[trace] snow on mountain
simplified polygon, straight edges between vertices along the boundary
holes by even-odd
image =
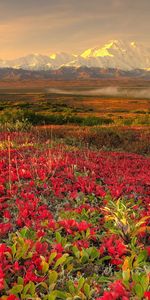
[[[73,67],[77,68],[82,66],[91,67],[98,67],[107,69],[110,68],[125,70],[130,70],[139,69],[150,70],[150,50],[143,46],[138,44],[134,41],[111,40],[107,43],[98,47],[86,49],[84,52],[78,55],[75,55],[62,52],[58,53],[54,53],[49,56],[45,55],[37,54],[31,54],[24,57],[19,58],[12,60],[5,61],[0,58],[0,68],[10,67],[16,69],[35,70],[39,70],[58,69],[64,66],[69,67]]]
[[[7,67],[16,69],[35,70],[42,70],[53,69],[57,69],[69,62],[73,60],[75,57],[74,55],[65,53],[62,52],[62,53],[51,54],[50,56],[38,54],[30,54],[26,56],[22,57],[12,60],[5,61],[1,59],[0,62],[0,68]]]
[[[14,60],[9,61],[9,66],[16,69],[20,69],[35,70],[47,69],[52,67],[51,61],[49,57],[45,55],[35,54],[30,54],[24,57],[18,58]]]
[[[69,64],[71,66],[79,66],[84,65],[88,67],[114,68],[125,70],[140,69],[146,69],[150,67],[150,51],[142,46],[137,44],[136,42],[127,42],[115,40],[112,40],[106,44],[101,47],[97,47],[85,50],[81,55],[77,57],[77,59]]]
[[[59,67],[64,66],[71,61],[73,61],[76,57],[75,55],[62,52],[58,53],[54,53],[50,55],[51,62],[52,64],[52,68],[61,68]]]

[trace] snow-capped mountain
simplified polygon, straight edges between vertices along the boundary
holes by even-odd
[[[150,70],[150,50],[143,46],[138,44],[134,41],[111,40],[107,43],[94,48],[87,49],[79,55],[75,55],[62,52],[58,53],[54,53],[50,55],[32,54],[13,60],[4,60],[0,59],[0,68],[9,68],[29,70],[39,70],[58,69],[62,67],[74,67],[76,68],[84,66],[91,68],[91,67],[95,67],[107,69],[110,68],[124,70],[132,70],[139,69]]]
[[[32,54],[30,55],[26,55],[28,56],[18,58],[13,60],[7,60],[5,61],[1,59],[0,62],[0,68],[5,68],[3,67],[18,69],[22,68],[23,69],[29,69],[33,70],[34,68],[35,70],[42,69],[48,62],[49,64],[49,58],[46,56],[38,54]],[[51,67],[51,66],[52,65],[48,66]]]
[[[113,40],[100,47],[90,48],[86,50],[82,53],[73,61],[68,64],[71,66],[81,66],[83,65],[89,67],[112,68],[125,70],[142,69],[148,69],[150,65],[150,50],[146,48],[141,45],[139,45],[135,42],[127,42],[115,40]]]
[[[37,54],[32,54],[22,57],[18,58],[14,60],[7,60],[9,61],[0,60],[0,68],[4,68],[4,67],[17,69],[34,70],[43,70],[54,69],[58,69],[63,65],[73,60],[74,58],[74,56],[70,54],[64,53],[59,53],[51,54],[50,56],[38,54],[36,53]]]
[[[23,68],[21,69],[36,70],[45,69],[46,65],[49,68],[53,67],[52,66],[49,57],[45,55],[35,54],[31,54],[24,57],[19,58],[11,61],[9,61],[9,67],[16,68],[16,69]]]

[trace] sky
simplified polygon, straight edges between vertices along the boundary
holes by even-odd
[[[70,52],[74,54],[84,51],[85,49],[101,45],[113,39],[134,40],[146,46],[150,47],[150,23],[149,19],[150,13],[150,0],[4,0],[0,0],[0,59],[11,59],[32,53],[49,54],[56,52]]]

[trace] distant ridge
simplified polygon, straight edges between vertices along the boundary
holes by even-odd
[[[9,68],[1,68],[0,71],[0,80],[2,81],[6,81],[35,80],[50,80],[48,79],[55,80],[87,80],[94,79],[92,80],[99,79],[133,79],[131,78],[146,80],[150,80],[150,71],[143,70],[139,69],[133,70],[121,70],[108,68],[108,69],[88,67],[81,67],[77,68],[73,67],[62,67],[56,70],[51,69],[47,70],[29,70]]]

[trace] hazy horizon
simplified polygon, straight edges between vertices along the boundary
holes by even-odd
[[[0,4],[0,37],[1,41],[0,58],[5,59],[12,59],[34,53],[49,55],[55,52],[67,52],[77,54],[88,48],[101,45],[112,39],[134,40],[150,48],[149,33],[150,26],[149,23],[150,0],[137,0],[133,2],[132,0],[92,0],[94,1],[86,0],[54,0],[27,0],[22,2],[18,0],[6,0]]]

